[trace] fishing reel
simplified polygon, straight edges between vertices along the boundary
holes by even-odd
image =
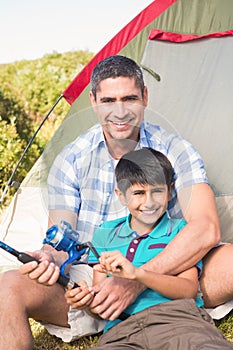
[[[65,262],[61,265],[60,270],[61,275],[68,277],[65,273],[66,266],[76,261],[79,262],[82,256],[87,253],[89,249],[93,252],[97,259],[99,259],[99,255],[94,247],[91,242],[80,243],[79,238],[79,233],[76,231],[74,231],[69,223],[65,221],[61,221],[60,226],[54,225],[49,228],[46,233],[46,237],[43,241],[43,244],[47,244],[53,247],[58,251],[64,251],[68,253],[69,257]]]

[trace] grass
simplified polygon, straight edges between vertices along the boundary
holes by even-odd
[[[228,340],[233,343],[233,310],[231,313],[222,319],[218,321],[215,321],[216,326],[220,329],[226,338]]]
[[[63,342],[59,339],[54,336],[49,335],[47,331],[38,323],[33,320],[30,320],[32,330],[35,340],[35,346],[34,350],[82,350],[94,347],[98,344],[98,335],[84,337],[74,342],[68,344]],[[227,340],[233,343],[233,312],[221,320],[215,322],[216,326],[222,331]]]
[[[58,338],[50,335],[43,326],[31,319],[30,318],[30,323],[34,338],[35,342],[35,346],[33,350],[52,350],[50,349],[57,350],[82,350],[97,346],[98,340],[98,336],[96,335],[92,336],[88,336],[78,339],[78,340],[71,343],[67,343],[61,342],[63,341]]]

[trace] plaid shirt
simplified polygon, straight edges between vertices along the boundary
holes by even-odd
[[[114,166],[114,162],[109,153],[106,145],[101,125],[97,124],[64,148],[62,152],[57,156],[48,177],[49,210],[68,210],[78,213],[77,231],[79,232],[81,241],[91,240],[94,231],[101,223],[107,219],[115,183]],[[183,188],[197,183],[208,182],[202,159],[195,148],[188,142],[177,135],[169,133],[160,127],[144,121],[141,126],[140,131],[140,140],[136,148],[149,147],[154,148],[167,156],[173,166],[175,173],[174,180],[175,186],[169,206],[168,210],[171,217],[182,218],[182,216],[177,199],[177,191]]]

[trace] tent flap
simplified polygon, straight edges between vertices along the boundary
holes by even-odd
[[[149,40],[161,40],[174,42],[179,43],[198,39],[220,37],[224,36],[233,35],[233,30],[229,30],[224,32],[218,32],[201,35],[189,34],[183,34],[172,32],[166,32],[162,30],[156,29],[152,29],[149,36]]]

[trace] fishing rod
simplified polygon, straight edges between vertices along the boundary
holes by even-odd
[[[13,178],[21,163],[24,157],[34,140],[40,130],[47,119],[59,102],[63,97],[63,95],[60,95],[52,107],[45,116],[41,122],[39,126],[31,138],[26,146],[13,171],[8,180],[0,199],[0,204],[2,203],[7,193],[8,189],[8,188],[12,186],[16,188],[16,189],[20,187],[20,183],[16,181],[13,181]]]
[[[70,279],[68,275],[65,274],[66,267],[70,264],[75,262],[79,263],[81,256],[85,254],[90,249],[99,261],[100,256],[99,254],[91,242],[82,243],[78,241],[79,235],[78,231],[74,231],[69,223],[65,221],[61,221],[60,226],[56,225],[51,226],[46,232],[46,236],[43,241],[43,244],[47,244],[53,247],[58,251],[64,251],[68,253],[69,257],[60,267],[60,274],[57,282],[67,289],[67,287],[74,288],[80,286]],[[25,264],[26,263],[33,261],[40,263],[40,261],[28,254],[23,252],[20,252],[0,240],[0,248],[1,248],[14,256],[21,262]],[[122,320],[126,320],[130,315],[122,311],[118,318]]]
[[[7,252],[14,256],[21,262],[24,264],[33,261],[37,261],[35,262],[40,263],[40,261],[28,254],[23,252],[19,252],[19,251],[13,248],[5,243],[1,241],[0,242],[0,248],[1,248]],[[79,286],[75,283],[76,282],[71,281],[68,277],[60,274],[58,280],[56,281],[64,287],[72,286],[70,287],[74,288]]]

